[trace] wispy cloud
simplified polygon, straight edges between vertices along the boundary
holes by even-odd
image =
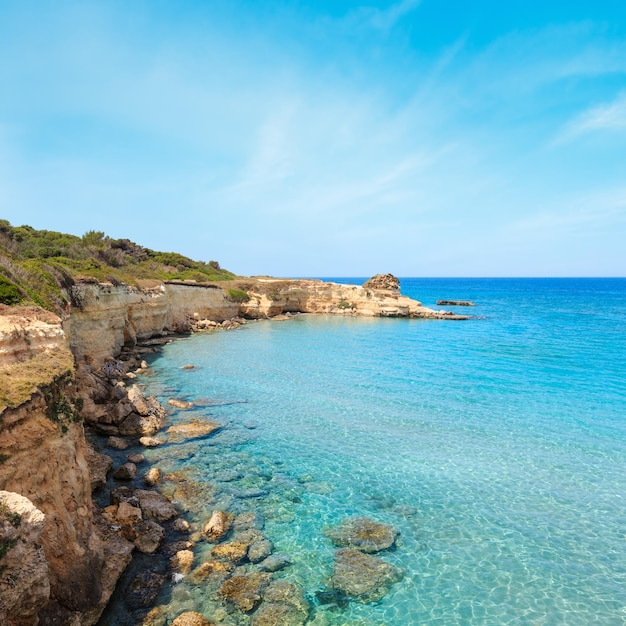
[[[611,102],[592,107],[577,116],[566,125],[552,142],[555,145],[570,141],[587,134],[604,131],[616,131],[621,132],[626,131],[626,92],[622,92],[618,97]]]
[[[375,29],[383,31],[387,31],[394,27],[398,21],[406,15],[414,10],[421,4],[421,0],[402,0],[392,5],[386,9],[380,9],[373,7],[362,7],[357,10],[349,17],[366,24]]]

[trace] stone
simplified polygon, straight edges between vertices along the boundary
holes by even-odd
[[[91,478],[91,490],[101,489],[106,485],[107,475],[113,466],[113,459],[107,455],[95,452],[91,447],[87,447],[86,459],[88,464]]]
[[[344,548],[336,551],[333,574],[331,580],[333,587],[348,596],[361,603],[376,602],[386,595],[391,585],[402,579],[403,571],[379,558],[371,556],[360,551],[350,548]]]
[[[135,545],[139,551],[145,554],[152,554],[158,549],[165,536],[165,529],[152,520],[143,520],[134,527],[137,536],[134,542]]]
[[[197,584],[211,578],[218,578],[225,579],[234,571],[235,567],[232,563],[228,563],[223,561],[209,560],[204,563],[191,573],[190,579],[193,584]]]
[[[145,416],[149,415],[151,413],[151,409],[145,396],[137,385],[132,385],[127,392],[128,399],[134,411],[140,415]]]
[[[255,609],[260,603],[262,599],[262,592],[269,583],[271,579],[271,575],[266,573],[256,572],[238,576],[234,576],[224,582],[220,588],[219,593],[225,600],[233,605],[242,612],[247,613]]]
[[[264,560],[271,555],[273,548],[272,543],[268,540],[262,540],[253,543],[249,546],[248,551],[248,559],[253,563],[257,563]]]
[[[137,523],[142,520],[143,516],[140,508],[132,505],[127,502],[123,501],[117,505],[117,509],[114,517],[119,524],[133,526]]]
[[[259,498],[267,495],[268,492],[266,490],[259,488],[247,488],[249,489],[237,490],[233,490],[232,492],[235,497],[242,499],[248,499]]]
[[[165,442],[154,437],[144,436],[139,439],[140,444],[145,447],[156,447]]]
[[[108,446],[114,449],[121,450],[125,450],[130,446],[127,440],[120,437],[111,436],[107,440],[107,446]]]
[[[183,518],[179,517],[172,523],[172,530],[179,532],[189,532],[190,528],[189,522]]]
[[[263,593],[263,597],[264,601],[272,603],[284,604],[292,606],[302,615],[304,620],[308,616],[310,608],[309,604],[305,598],[301,589],[294,583],[285,579],[272,581]]]
[[[193,407],[193,402],[186,401],[179,399],[175,398],[171,398],[167,400],[168,405],[180,410],[187,410]]]
[[[399,279],[391,274],[377,274],[363,284],[363,289],[388,290],[400,292],[400,283]]]
[[[134,578],[126,591],[125,598],[128,605],[131,609],[142,608],[146,608],[152,605],[156,599],[161,588],[166,578],[163,574],[153,570],[147,570],[141,572]]]
[[[454,300],[437,300],[437,306],[462,306],[471,307],[476,305],[470,301]]]
[[[132,453],[128,455],[127,460],[135,464],[139,464],[145,462],[146,458],[143,454],[139,453]]]
[[[159,415],[151,414],[144,416],[134,412],[130,412],[128,416],[123,419],[119,425],[119,430],[120,434],[130,436],[151,436],[158,432],[162,426],[162,417]]]
[[[251,529],[263,529],[264,525],[264,521],[260,514],[256,512],[245,512],[236,516],[233,521],[233,528],[235,531],[239,531]]]
[[[203,528],[203,534],[207,541],[212,543],[216,543],[222,540],[228,532],[231,526],[233,519],[233,515],[222,511],[214,511],[209,519]]]
[[[254,614],[250,622],[251,626],[300,626],[306,623],[307,617],[298,611],[295,607],[289,605],[264,602]]]
[[[166,521],[178,516],[177,511],[168,499],[164,496],[155,491],[142,490],[138,489],[133,494],[138,498],[140,506],[145,517],[159,521]]]
[[[161,479],[161,473],[160,469],[156,467],[153,467],[144,474],[143,480],[145,484],[149,486],[153,486],[159,483]]]
[[[150,610],[141,623],[141,626],[166,626],[167,620],[165,612],[163,607],[159,606]]]
[[[128,462],[117,468],[113,474],[113,477],[118,480],[125,480],[123,481],[132,480],[136,476],[137,468],[135,464]]]
[[[168,441],[171,443],[180,443],[185,441],[208,436],[220,430],[223,426],[211,420],[192,419],[188,422],[176,424],[167,429]]]
[[[181,614],[173,621],[171,626],[212,626],[208,619],[196,612],[189,612],[189,611]]]
[[[114,400],[119,401],[124,400],[127,396],[127,391],[124,382],[120,381],[115,384],[111,390],[111,395]]]
[[[221,559],[229,561],[233,563],[238,563],[242,561],[246,558],[249,544],[233,541],[216,545],[211,550],[211,556],[216,559]]]
[[[179,550],[170,560],[170,565],[172,569],[176,570],[182,574],[186,574],[190,571],[193,564],[194,556],[192,550]]]
[[[324,530],[325,534],[329,537],[335,546],[353,548],[368,553],[372,553],[391,548],[400,532],[391,525],[380,523],[365,517],[346,518],[336,527]]]
[[[261,571],[274,572],[281,570],[291,564],[291,562],[287,555],[281,554],[278,554],[269,556],[258,564],[258,566]]]
[[[181,367],[183,368],[180,369],[187,370],[191,370],[195,369],[195,365],[191,364],[187,364]]]

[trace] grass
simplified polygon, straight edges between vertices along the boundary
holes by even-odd
[[[69,350],[63,350],[37,354],[29,360],[0,367],[0,413],[7,407],[13,407],[29,400],[36,387],[49,384],[55,379],[73,370],[73,358]]]

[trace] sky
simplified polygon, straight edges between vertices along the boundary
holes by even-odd
[[[167,0],[0,0],[0,217],[14,224],[77,234],[97,229],[157,250],[180,252],[197,260],[214,260],[240,275],[311,276],[367,276],[386,271],[401,276],[626,276],[626,1],[364,0]]]

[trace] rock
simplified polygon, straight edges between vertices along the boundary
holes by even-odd
[[[154,437],[152,437],[144,436],[139,439],[139,442],[142,446],[147,447],[156,447],[165,442]]]
[[[301,589],[294,583],[285,579],[282,579],[271,582],[263,594],[263,599],[268,602],[291,605],[304,615],[305,620],[310,610],[309,602],[305,599]]]
[[[140,415],[145,416],[149,415],[151,413],[151,409],[145,396],[137,385],[132,385],[127,392],[127,396],[133,410]]]
[[[50,578],[48,566],[40,540],[45,523],[45,516],[30,500],[16,493],[4,491],[0,492],[0,623],[22,625],[37,624],[37,613],[48,601],[50,594]]]
[[[152,605],[157,597],[161,587],[165,581],[166,577],[162,574],[153,570],[148,570],[140,573],[133,579],[126,592],[126,602],[131,609],[144,608]]]
[[[233,577],[225,581],[220,588],[219,593],[226,601],[230,603],[243,612],[250,612],[256,608],[261,601],[264,588],[268,585],[271,579],[271,575],[266,573],[254,572],[252,573]]]
[[[170,398],[168,401],[168,405],[181,410],[187,410],[193,407],[193,402],[186,401],[174,398]]]
[[[212,626],[210,622],[206,618],[200,614],[196,612],[185,612],[180,615],[173,621],[171,626]]]
[[[306,623],[307,617],[298,611],[292,606],[284,604],[278,604],[264,602],[254,614],[250,623],[253,626],[300,626]]]
[[[120,434],[130,436],[150,436],[159,431],[162,426],[162,416],[154,414],[143,416],[132,411],[128,416],[124,418],[118,426]]]
[[[144,474],[143,480],[145,484],[149,486],[153,486],[159,483],[161,479],[161,473],[160,469],[156,467],[153,467]]]
[[[214,560],[211,560],[204,563],[200,566],[190,575],[190,579],[193,584],[197,584],[211,578],[217,578],[222,580],[226,578],[234,571],[235,567],[232,563]]]
[[[123,525],[133,526],[137,523],[142,520],[143,516],[140,508],[132,505],[127,502],[123,501],[117,505],[117,509],[115,514],[115,518],[117,522]]]
[[[180,443],[184,441],[198,438],[205,437],[218,431],[222,428],[222,425],[210,420],[193,419],[188,422],[176,424],[167,429],[168,439],[169,443]]]
[[[400,280],[391,274],[377,274],[363,284],[363,289],[390,290],[399,292],[400,288]]]
[[[264,521],[260,514],[253,512],[245,512],[236,516],[233,521],[233,528],[235,531],[239,531],[251,529],[263,529],[264,525]]]
[[[242,561],[246,558],[249,544],[235,541],[223,543],[215,546],[211,550],[211,556],[216,559],[220,559],[229,561],[233,563],[238,563]]]
[[[138,498],[140,506],[145,517],[150,519],[154,519],[160,521],[165,521],[178,516],[176,509],[166,497],[154,491],[136,489],[134,495]]]
[[[231,526],[233,519],[233,515],[222,511],[214,511],[208,521],[204,526],[202,531],[205,538],[212,543],[217,543],[227,534]]]
[[[187,370],[191,370],[195,369],[195,365],[191,364],[187,364],[181,367],[183,368],[180,369]]]
[[[128,455],[127,460],[132,463],[137,464],[142,463],[146,461],[146,457],[143,454],[139,453],[132,453]]]
[[[118,480],[132,480],[136,476],[137,468],[135,464],[128,462],[115,469],[117,470],[113,473],[113,477]]]
[[[106,485],[107,475],[113,466],[113,459],[107,455],[98,453],[88,446],[87,449],[86,459],[88,464],[91,478],[91,491],[102,488]]]
[[[118,437],[112,436],[107,439],[107,445],[113,449],[122,450],[126,450],[129,446],[128,440]]]
[[[291,564],[291,562],[287,555],[282,554],[278,554],[269,556],[258,564],[258,566],[261,571],[274,572],[278,571],[286,567]]]
[[[468,307],[475,306],[474,302],[469,301],[453,300],[437,300],[436,304],[439,306],[466,306]]]
[[[152,554],[157,550],[165,536],[165,529],[152,520],[145,520],[138,523],[135,527],[135,529],[137,536],[134,542],[135,545],[139,551],[145,554]]]
[[[267,495],[267,491],[260,488],[250,488],[242,490],[233,490],[232,492],[235,497],[242,499],[246,499],[259,498]]]
[[[189,522],[180,517],[173,521],[172,528],[173,530],[179,532],[189,532],[190,528]]]
[[[162,606],[157,606],[150,610],[141,623],[141,626],[166,626],[167,622],[166,614]]]
[[[190,571],[193,564],[194,556],[192,550],[179,550],[170,560],[170,565],[173,569],[178,571],[183,574],[186,574]]]
[[[390,548],[395,544],[396,537],[399,535],[399,531],[390,525],[379,523],[365,517],[357,517],[344,519],[337,527],[325,530],[325,534],[330,538],[335,546],[342,547],[350,547],[368,553],[373,553]]]
[[[361,603],[366,603],[378,601],[389,591],[389,587],[394,583],[402,579],[403,574],[401,570],[379,558],[371,556],[355,549],[345,548],[336,551],[334,569],[331,581],[334,588]]]
[[[268,540],[261,540],[263,541],[258,541],[251,544],[248,549],[248,559],[253,563],[257,563],[264,560],[271,555],[273,548],[272,543]]]

